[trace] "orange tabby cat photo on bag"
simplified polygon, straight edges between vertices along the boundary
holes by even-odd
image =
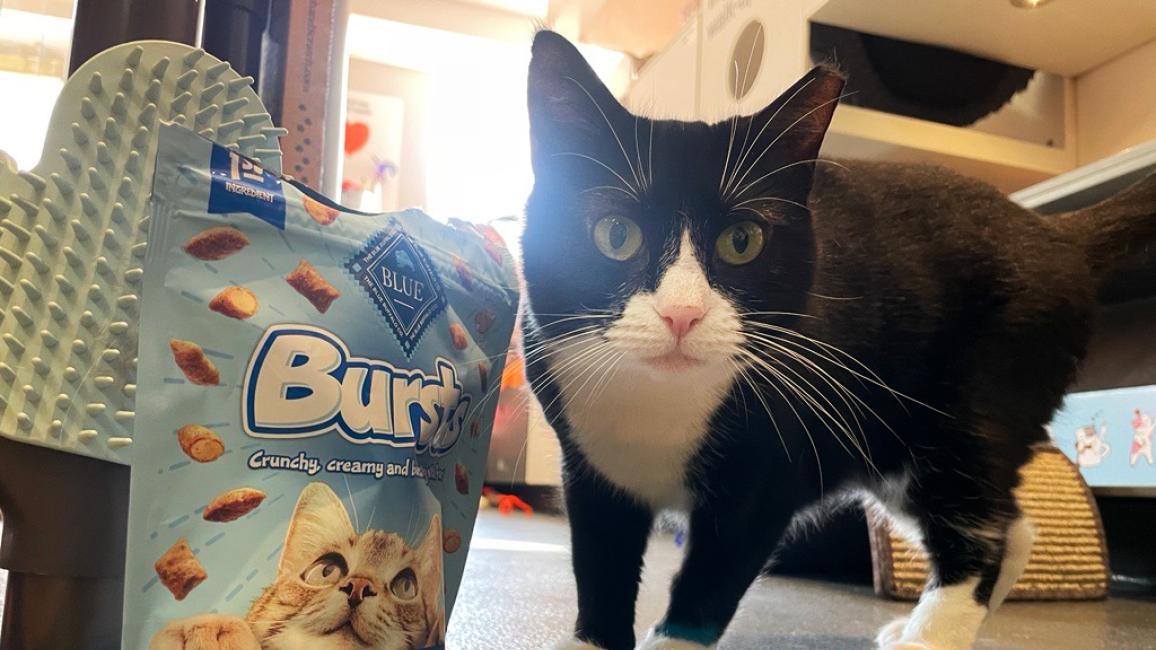
[[[328,485],[319,482],[310,484],[301,492],[288,530],[275,579],[253,603],[244,618],[220,614],[206,614],[172,622],[153,638],[149,650],[181,650],[192,647],[226,650],[274,650],[304,648],[320,650],[408,650],[431,647],[443,643],[445,620],[442,606],[441,519],[434,515],[420,544],[415,548],[408,546],[400,535],[379,530],[356,531],[342,502]]]

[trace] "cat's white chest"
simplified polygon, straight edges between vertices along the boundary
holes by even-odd
[[[654,508],[683,508],[689,507],[686,480],[688,465],[708,432],[710,418],[723,400],[730,385],[731,375],[724,371],[708,371],[656,380],[650,373],[615,372],[599,385],[599,376],[587,382],[583,373],[563,371],[559,375],[559,383],[572,438],[590,464],[612,483],[640,501]]]

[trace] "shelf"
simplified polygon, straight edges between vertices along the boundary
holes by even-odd
[[[1076,155],[1073,149],[1049,147],[975,130],[950,126],[858,107],[843,105],[837,109],[824,146],[823,155],[831,157],[845,157],[940,164],[965,174],[985,180],[1008,192],[1029,186],[1073,169],[1076,164]]]

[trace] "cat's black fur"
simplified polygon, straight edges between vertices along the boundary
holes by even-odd
[[[1047,219],[1014,204],[990,186],[935,167],[844,161],[842,165],[805,163],[769,176],[753,194],[780,199],[754,205],[769,222],[769,244],[756,262],[738,268],[708,260],[703,264],[712,285],[749,311],[799,312],[801,316],[752,315],[744,319],[781,326],[824,343],[793,339],[814,365],[778,356],[778,368],[809,380],[821,404],[848,425],[845,429],[760,377],[738,382],[716,413],[684,480],[691,496],[689,548],[660,628],[665,635],[711,645],[720,637],[748,586],[766,564],[797,513],[838,494],[861,490],[918,523],[934,568],[933,587],[980,577],[974,599],[986,605],[1001,565],[1004,529],[1020,514],[1011,492],[1034,445],[1048,441],[1044,430],[1085,352],[1098,284],[1114,251],[1156,234],[1156,182],[1150,180],[1118,199],[1080,213]],[[544,31],[536,37],[529,89],[535,175],[523,242],[529,377],[562,444],[578,597],[577,638],[602,648],[634,648],[634,606],[643,555],[655,512],[608,481],[579,450],[551,371],[550,340],[591,322],[563,316],[617,309],[636,291],[653,291],[684,227],[705,252],[724,227],[740,219],[717,191],[734,127],[739,138],[772,120],[758,152],[773,134],[787,133],[753,169],[750,180],[793,162],[814,159],[842,84],[838,74],[819,68],[756,116],[713,125],[634,118],[614,100],[567,42]],[[610,211],[638,220],[648,242],[663,242],[627,263],[601,256],[590,240],[590,223]],[[651,164],[653,182],[638,205],[614,186],[622,183],[597,160],[631,180],[620,143],[641,168]],[[837,395],[815,368],[852,390],[856,398]]]

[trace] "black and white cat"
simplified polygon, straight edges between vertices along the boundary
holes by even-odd
[[[523,245],[527,305],[525,338],[528,374],[562,445],[579,611],[573,638],[560,648],[634,648],[634,608],[642,561],[656,511],[676,508],[689,514],[689,546],[665,615],[648,633],[642,649],[714,648],[751,582],[764,570],[793,521],[835,499],[867,498],[926,545],[934,575],[912,615],[883,628],[876,640],[885,649],[965,650],[1023,569],[1033,536],[1012,495],[1022,466],[1030,457],[1085,352],[1098,282],[1127,246],[1156,236],[1156,182],[1150,181],[1096,208],[1048,219],[1016,206],[991,187],[937,168],[876,163],[816,164],[820,145],[844,83],[836,72],[819,66],[758,114],[715,124],[654,120],[632,115],[618,103],[565,38],[545,31],[536,35],[528,82],[535,187],[528,203]]]

